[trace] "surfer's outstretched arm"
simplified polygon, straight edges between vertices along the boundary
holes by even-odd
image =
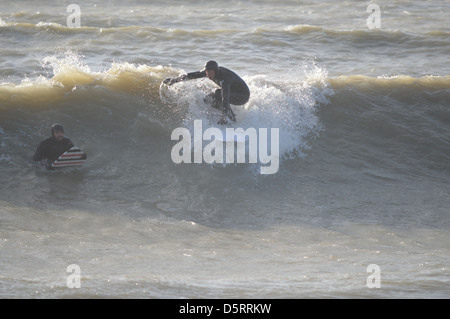
[[[188,80],[206,77],[206,72],[204,71],[198,71],[189,73],[176,77],[173,77],[167,78],[162,82],[165,84],[171,85],[175,83],[183,81]]]

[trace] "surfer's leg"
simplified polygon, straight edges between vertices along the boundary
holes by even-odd
[[[216,92],[212,92],[206,95],[204,99],[205,104],[217,109],[221,109],[221,103],[222,99],[221,94],[221,89],[218,89],[214,91]]]
[[[235,114],[231,108],[231,106],[230,106],[227,111],[227,116],[234,122],[236,122],[236,118]]]
[[[230,96],[230,104],[235,105],[243,105],[248,102],[249,98],[249,95],[237,93],[233,94],[233,91]]]
[[[211,106],[213,104],[214,98],[214,92],[213,92],[211,93],[210,93],[205,96],[203,100],[206,105]]]
[[[230,99],[230,105],[228,109],[226,112],[227,116],[233,121],[235,122],[236,121],[236,117],[235,114],[231,108],[231,105],[243,105],[248,102],[249,98],[249,95],[247,94],[242,94],[239,92],[237,93],[231,92]]]

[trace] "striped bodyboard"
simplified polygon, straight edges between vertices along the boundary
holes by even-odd
[[[86,160],[87,156],[84,152],[81,151],[78,147],[74,146],[72,148],[65,152],[55,161],[51,164],[51,167],[56,168],[56,167],[60,167],[79,166],[84,164]]]

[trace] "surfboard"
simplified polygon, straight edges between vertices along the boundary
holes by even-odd
[[[81,149],[76,146],[73,146],[72,148],[60,155],[58,159],[54,161],[51,165],[52,168],[63,167],[80,166],[84,164],[87,158],[87,156]]]

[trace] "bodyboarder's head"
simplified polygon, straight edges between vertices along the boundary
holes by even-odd
[[[64,129],[62,125],[60,124],[53,124],[51,130],[52,137],[56,139],[57,141],[61,141],[64,137]]]

